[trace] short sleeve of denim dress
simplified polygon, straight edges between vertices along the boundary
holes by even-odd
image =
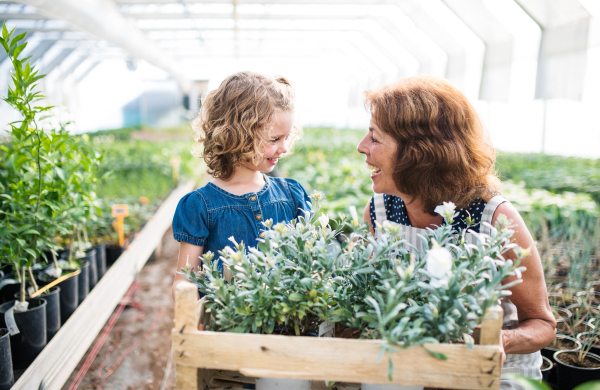
[[[232,194],[211,183],[184,196],[178,204],[172,224],[174,238],[178,241],[204,247],[204,253],[210,251],[216,254],[226,246],[233,246],[230,237],[239,243],[243,242],[246,248],[257,247],[261,232],[266,229],[263,222],[271,218],[274,223],[286,222],[304,215],[304,210],[311,210],[307,204],[310,200],[302,185],[295,180],[284,178],[274,178],[265,176],[266,185],[260,191],[239,195]]]

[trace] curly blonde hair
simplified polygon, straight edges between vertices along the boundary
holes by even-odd
[[[196,141],[205,147],[199,155],[208,165],[208,173],[215,178],[226,180],[230,178],[239,165],[246,162],[257,163],[263,156],[262,151],[268,140],[277,111],[290,112],[294,110],[295,92],[289,81],[282,77],[271,77],[252,72],[240,72],[226,78],[217,89],[210,92],[203,101],[198,117],[193,120],[192,125]],[[291,140],[300,131],[297,127],[290,136]]]

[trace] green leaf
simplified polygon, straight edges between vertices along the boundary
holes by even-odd
[[[64,182],[68,181],[67,180],[67,177],[66,172],[62,169],[58,167],[55,168],[58,177]]]
[[[23,33],[18,35],[13,38],[12,37],[11,43],[11,47],[15,45],[26,36],[27,32],[25,32]]]
[[[8,32],[6,26],[5,22],[4,24],[3,22],[2,33],[2,38],[5,40],[7,40]]]
[[[13,56],[16,58],[18,58],[19,55],[27,45],[27,42],[24,43],[16,47],[16,49],[14,51]]]
[[[596,390],[600,389],[600,381],[596,380],[579,385],[572,390]]]
[[[388,374],[388,378],[391,383],[392,380],[394,367],[393,362],[390,355],[389,359]]]
[[[423,346],[424,349],[430,354],[434,357],[441,360],[447,360],[448,358],[447,354],[446,356],[445,354],[430,350]]]

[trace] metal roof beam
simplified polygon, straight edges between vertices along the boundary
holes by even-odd
[[[542,31],[539,53],[536,86],[536,99],[560,98],[571,99],[580,101],[583,92],[586,69],[591,14],[576,0],[554,0],[550,2],[542,2],[526,0],[515,0],[521,7],[540,27]]]
[[[42,74],[48,74],[51,72],[67,58],[75,49],[74,47],[69,47],[71,48],[65,48],[47,64],[46,64],[40,69],[39,73]]]
[[[510,81],[510,74],[512,59],[513,37],[509,31],[488,11],[480,0],[442,0],[485,44],[485,51],[482,76],[479,95],[479,99],[490,101],[508,101]]]
[[[113,2],[109,0],[54,0],[50,1],[44,0],[19,0],[17,2],[35,7],[42,14],[50,18],[63,20],[79,29],[87,32],[99,38],[115,44],[123,48],[133,56],[144,60],[164,70],[179,83],[182,90],[187,91],[192,83],[175,65],[174,61],[153,42],[146,38],[140,30],[132,26],[123,15],[121,15]]]

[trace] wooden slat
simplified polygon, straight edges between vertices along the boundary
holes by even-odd
[[[199,323],[200,315],[201,311],[203,311],[203,305],[206,297],[203,297],[200,301],[196,302],[198,294],[198,290],[196,286],[190,283],[185,282],[183,283],[177,283],[175,290],[174,327],[180,331],[189,330],[196,330]]]
[[[14,385],[11,390],[21,390],[42,389],[59,390],[67,380],[121,300],[154,250],[161,241],[164,234],[170,227],[175,210],[180,198],[193,189],[195,183],[191,181],[173,190],[154,215],[142,229],[127,249],[111,267],[69,319]]]
[[[173,358],[179,365],[197,367],[238,371],[247,376],[259,376],[352,382],[362,382],[388,384],[388,356],[393,360],[393,383],[443,388],[482,389],[498,389],[500,376],[500,346],[475,345],[471,350],[466,345],[430,344],[426,348],[448,355],[448,360],[438,360],[420,346],[385,355],[381,361],[377,363],[381,341],[249,334],[221,333],[205,331],[181,332],[174,330],[172,334],[174,347]]]
[[[502,327],[503,317],[503,312],[502,308],[498,306],[494,306],[488,310],[481,324],[479,338],[479,345],[498,345],[500,342],[500,335]]]

